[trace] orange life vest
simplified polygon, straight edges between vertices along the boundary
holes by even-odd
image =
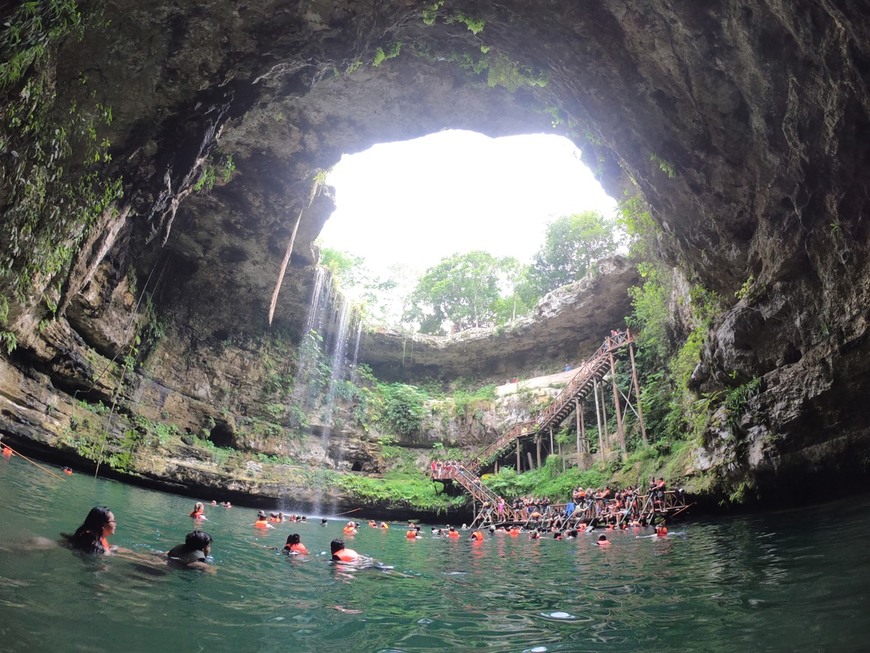
[[[285,550],[286,550],[300,554],[307,554],[309,553],[306,547],[301,543],[296,543],[289,546],[285,545]]]
[[[353,562],[359,560],[359,554],[355,551],[351,549],[344,548],[335,552],[332,557],[342,562]]]
[[[269,526],[268,522],[264,519],[260,520],[259,519],[255,522],[254,527],[262,529],[267,529]]]

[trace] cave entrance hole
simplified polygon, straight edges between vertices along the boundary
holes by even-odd
[[[229,448],[234,446],[234,433],[230,426],[224,422],[217,422],[210,432],[208,438],[216,447],[223,448]]]
[[[545,241],[546,225],[554,218],[594,210],[612,220],[618,207],[580,158],[581,153],[571,140],[554,134],[529,134],[496,138],[465,130],[446,130],[408,141],[378,144],[360,153],[344,154],[325,180],[335,191],[336,208],[324,226],[317,241],[319,246],[364,259],[363,266],[377,277],[395,282],[389,296],[395,298],[410,292],[423,272],[453,254],[482,250],[498,257],[514,257],[526,265]],[[399,322],[388,297],[380,301],[387,307],[381,321],[393,325]]]

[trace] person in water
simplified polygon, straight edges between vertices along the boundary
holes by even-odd
[[[309,553],[305,545],[301,543],[300,535],[296,533],[291,533],[287,538],[286,543],[283,549],[284,553],[293,553],[302,555],[306,555]]]
[[[343,539],[332,539],[330,546],[333,561],[348,563],[358,562],[361,557],[355,550],[346,548]]]
[[[110,545],[107,538],[115,533],[116,527],[115,516],[107,506],[98,506],[91,509],[83,523],[72,535],[62,534],[72,548],[91,554],[108,555],[116,552],[117,548]]]
[[[595,544],[600,547],[609,547],[611,544],[606,535],[602,534],[601,534]]]
[[[253,525],[256,528],[264,530],[274,528],[268,521],[265,511],[258,511],[257,519]]]
[[[213,539],[209,533],[199,530],[195,530],[187,534],[185,542],[174,547],[166,554],[170,563],[175,565],[193,569],[208,569],[207,557],[209,556]]]
[[[204,509],[204,504],[201,502],[196,502],[193,511],[188,515],[192,518],[196,520],[206,520]]]

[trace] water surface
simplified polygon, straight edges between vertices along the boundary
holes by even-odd
[[[191,529],[193,500],[80,475],[55,479],[19,458],[0,462],[0,648],[4,651],[377,651],[774,651],[864,651],[870,649],[869,497],[792,511],[676,524],[666,539],[643,537],[650,532],[611,533],[612,547],[599,550],[590,534],[573,542],[490,536],[481,544],[432,537],[427,526],[421,540],[407,541],[402,523],[385,532],[365,526],[347,545],[395,567],[391,571],[341,569],[327,562],[329,540],[340,536],[345,519],[336,518],[323,528],[316,519],[304,525],[284,523],[263,534],[252,528],[256,510],[206,506],[208,520],[203,526],[214,536],[214,574],[141,564],[116,557],[84,557],[59,546],[40,548],[30,543],[35,536],[56,540],[60,531],[73,532],[93,505],[108,505],[115,513],[119,527],[111,542],[145,554],[169,549]],[[275,553],[290,532],[298,532],[313,555],[295,559]]]

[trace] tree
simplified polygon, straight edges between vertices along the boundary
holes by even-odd
[[[419,322],[421,332],[435,334],[443,331],[445,323],[449,323],[453,330],[459,331],[474,327],[492,326],[496,318],[496,305],[500,298],[500,286],[506,275],[504,259],[499,259],[486,252],[475,251],[463,254],[455,254],[442,260],[438,265],[427,270],[421,278],[412,294],[412,306],[406,313],[406,319]]]
[[[398,296],[401,292],[399,279],[403,279],[405,275],[400,271],[390,270],[391,278],[383,278],[368,267],[364,258],[348,253],[325,247],[321,249],[320,265],[330,270],[335,281],[345,296],[358,303],[357,307],[365,316],[366,321],[370,323],[391,323],[397,321],[401,311],[395,309],[394,304],[401,301],[402,297]]]
[[[530,276],[536,287],[542,295],[564,285],[580,280],[593,268],[595,263],[612,254],[616,247],[613,233],[614,225],[608,221],[598,211],[588,211],[583,213],[560,217],[548,225],[544,244],[536,255]]]

